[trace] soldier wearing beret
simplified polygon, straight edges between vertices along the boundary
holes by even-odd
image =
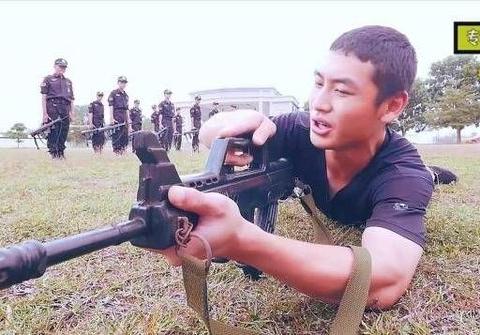
[[[210,112],[209,114],[209,118],[210,118],[216,114],[219,113],[218,107],[219,103],[217,102],[213,102],[213,108]]]
[[[42,123],[44,124],[59,118],[61,119],[50,131],[47,137],[47,143],[48,151],[54,159],[64,159],[65,144],[69,130],[70,122],[73,117],[74,107],[73,103],[74,99],[73,89],[71,80],[65,77],[64,74],[68,65],[67,61],[63,58],[55,59],[54,66],[54,73],[45,77],[41,85],[42,103],[42,108],[43,112]]]
[[[128,102],[129,98],[125,90],[126,85],[128,82],[126,76],[120,76],[117,81],[118,87],[110,93],[108,100],[110,108],[110,117],[113,124],[124,124],[112,134],[112,142],[113,152],[117,154],[123,154],[128,144],[128,136],[129,122],[127,113],[128,111]]]
[[[195,103],[190,110],[191,121],[192,126],[194,127],[191,129],[197,131],[193,134],[192,141],[192,148],[195,153],[195,151],[199,152],[199,142],[198,131],[200,130],[201,124],[201,112],[200,105],[201,97],[196,95],[195,99]]]
[[[105,123],[104,122],[104,106],[102,102],[103,96],[104,96],[103,92],[99,91],[96,95],[97,99],[90,103],[88,110],[89,126],[92,128],[99,128],[104,127]],[[95,153],[101,153],[105,142],[105,136],[103,132],[96,132],[98,133],[93,133],[92,138],[92,145]]]
[[[173,124],[173,118],[175,114],[174,104],[170,100],[172,92],[167,89],[164,92],[164,99],[159,105],[159,114],[161,117],[161,122],[162,126],[166,128],[166,130],[163,134],[161,144],[165,148],[168,153],[172,145],[174,129]]]

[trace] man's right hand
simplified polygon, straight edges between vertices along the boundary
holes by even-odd
[[[255,145],[263,145],[267,140],[275,134],[276,130],[276,126],[271,120],[261,113],[253,110],[237,110],[233,112],[217,113],[202,126],[199,134],[200,142],[208,147],[210,147],[215,138],[233,137],[248,133],[253,133],[252,140]],[[252,159],[249,155],[244,153],[240,154],[232,152],[228,152],[225,163],[230,165],[243,166],[249,164]]]
[[[213,257],[224,257],[233,258],[233,253],[237,253],[239,248],[239,237],[252,228],[259,229],[258,227],[244,219],[241,215],[237,204],[229,198],[221,194],[213,192],[209,193],[203,193],[192,188],[173,186],[169,189],[168,198],[172,205],[181,209],[198,214],[198,225],[195,227],[194,232],[206,239],[211,247]],[[203,259],[205,251],[203,247],[196,239],[192,239],[187,248],[181,251]],[[163,250],[151,250],[160,253],[167,257],[168,262],[172,265],[180,265],[181,261],[178,257],[175,247],[171,247]]]
[[[50,122],[51,119],[50,119],[48,115],[44,115],[42,119],[42,125],[47,123]]]

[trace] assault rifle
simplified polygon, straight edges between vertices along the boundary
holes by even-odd
[[[154,130],[154,134],[158,135],[157,136],[157,138],[161,139],[166,133],[168,128],[163,126],[158,130],[160,131],[156,132]]]
[[[130,241],[134,246],[153,249],[164,249],[176,244],[175,234],[186,218],[196,227],[198,215],[173,207],[168,200],[168,190],[173,184],[194,188],[203,192],[218,192],[230,197],[237,203],[244,218],[257,224],[265,230],[271,232],[274,228],[277,212],[278,201],[291,196],[294,187],[293,168],[289,161],[283,158],[270,162],[266,146],[259,147],[253,146],[250,140],[242,138],[216,139],[212,146],[204,171],[200,173],[180,176],[153,132],[143,131],[135,134],[133,144],[135,152],[141,163],[139,170],[139,183],[136,201],[131,208],[128,221],[115,224],[98,229],[42,243],[32,240],[0,250],[0,288],[6,288],[14,284],[42,276],[47,267],[111,246]],[[233,166],[223,164],[229,150],[239,150],[251,153],[253,160],[246,169],[237,172]],[[243,271],[255,279],[260,275],[259,271],[245,264]]]
[[[193,137],[199,133],[199,130],[195,128],[193,128],[189,131],[183,132],[183,134],[188,141],[191,142]]]
[[[56,119],[44,124],[40,127],[30,132],[30,135],[34,140],[37,150],[41,149],[40,148],[38,144],[37,139],[41,140],[42,139],[46,139],[51,130],[55,128],[59,122],[60,123],[63,120],[69,116],[61,118],[59,117]]]
[[[81,134],[85,137],[87,141],[92,139],[93,134],[104,133],[109,137],[114,133],[121,127],[125,125],[127,123],[116,123],[118,124],[114,124],[102,127],[97,128],[93,128],[81,131]]]

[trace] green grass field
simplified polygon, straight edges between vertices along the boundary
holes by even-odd
[[[42,278],[24,283],[0,292],[0,334],[207,334],[203,325],[186,305],[179,268],[170,268],[160,256],[125,244],[118,247],[109,248],[51,268]],[[480,145],[450,145],[446,146],[419,146],[426,163],[450,167],[460,175],[460,184],[436,188],[427,216],[428,245],[411,287],[394,309],[383,312],[366,312],[361,327],[361,334],[480,334]],[[1,149],[0,157],[0,246],[31,239],[48,240],[126,219],[136,194],[139,161],[130,153],[124,157],[115,157],[109,151],[100,157],[87,150],[79,149],[67,151],[67,161],[51,161],[46,152],[27,149]],[[336,309],[299,293],[269,277],[257,282],[248,281],[233,264],[213,265],[209,283],[212,312],[218,319],[266,334],[325,334]],[[277,232],[282,235],[305,240],[313,240],[308,217],[296,202],[288,202],[281,206]],[[171,155],[181,174],[201,170],[207,153],[193,156],[189,153]],[[359,240],[360,234],[335,227],[334,233],[338,240]]]

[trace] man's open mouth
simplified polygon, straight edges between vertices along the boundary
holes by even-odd
[[[320,135],[325,135],[331,131],[333,129],[332,128],[331,124],[330,124],[324,120],[318,119],[312,119],[312,131],[317,134]]]

